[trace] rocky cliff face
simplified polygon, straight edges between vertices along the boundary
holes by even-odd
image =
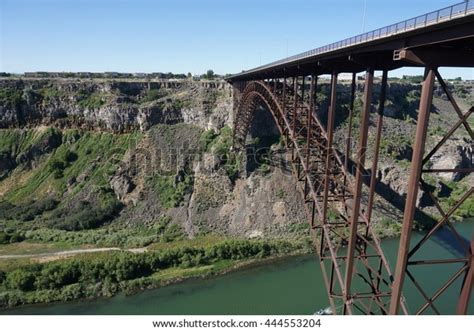
[[[207,129],[217,129],[230,123],[229,116],[232,110],[231,97],[232,90],[229,85],[222,81],[195,82],[186,80],[176,81],[131,81],[56,79],[1,79],[0,84],[0,128],[17,127],[33,128],[39,125],[52,125],[63,128],[101,129],[113,132],[128,132],[138,129],[143,131],[158,123],[166,123],[171,124],[180,122],[191,123]]]
[[[157,82],[136,81],[48,79],[0,79],[0,134],[0,207],[11,212],[6,219],[32,218],[38,228],[44,227],[73,231],[119,224],[126,227],[153,227],[164,225],[189,237],[210,233],[248,237],[271,236],[278,237],[299,236],[308,232],[302,203],[294,181],[283,159],[283,153],[271,117],[263,110],[258,114],[250,131],[257,147],[266,147],[272,157],[264,162],[245,161],[231,151],[232,125],[232,88],[224,82],[163,81]],[[378,173],[379,185],[374,216],[377,222],[388,218],[393,222],[400,220],[408,175],[408,164],[415,127],[418,85],[390,83]],[[472,141],[466,133],[457,132],[433,158],[432,168],[472,166]],[[436,89],[427,148],[434,146],[457,119],[443,95]],[[436,191],[447,196],[452,192],[458,193],[474,184],[472,176],[446,174],[426,177]],[[344,104],[350,90],[345,84],[338,87],[342,105],[337,112],[336,145],[343,146],[348,123]],[[327,86],[322,82],[318,96],[320,107],[319,114],[324,121]],[[429,211],[435,207],[421,192],[418,206]],[[456,95],[463,109],[468,108],[472,98],[469,92],[466,98]],[[358,91],[355,118],[359,116],[362,93]],[[370,161],[374,136],[370,133],[368,158]],[[356,140],[358,124],[355,120],[353,130]],[[47,208],[43,206],[43,201],[55,201]],[[381,227],[382,235],[394,235]],[[371,116],[371,122],[375,122],[375,111]],[[374,105],[378,92],[375,87]],[[37,214],[30,211],[33,205]]]
[[[232,88],[223,81],[194,82],[190,81],[173,81],[151,82],[83,80],[13,79],[0,81],[0,168],[0,204],[5,203],[16,210],[33,205],[37,201],[52,199],[57,202],[55,209],[35,216],[38,226],[76,231],[111,224],[121,224],[126,227],[152,227],[166,219],[189,237],[205,233],[216,233],[246,237],[275,236],[296,236],[306,232],[305,220],[292,177],[278,169],[264,172],[254,172],[245,178],[235,177],[235,169],[243,165],[231,160]]]

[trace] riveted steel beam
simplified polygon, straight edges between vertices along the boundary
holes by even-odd
[[[398,314],[400,306],[400,302],[406,271],[411,234],[414,220],[417,196],[421,174],[423,157],[425,146],[433,94],[433,90],[435,77],[435,68],[425,68],[424,80],[421,94],[418,118],[409,178],[405,209],[400,240],[392,295],[390,305],[390,314]]]
[[[372,68],[368,68],[366,74],[365,83],[364,102],[360,126],[359,140],[357,156],[357,160],[356,179],[354,193],[354,200],[352,211],[350,228],[350,236],[348,240],[348,246],[346,266],[345,283],[344,296],[345,294],[345,309],[349,308],[351,304],[351,286],[353,278],[354,268],[355,249],[357,234],[357,228],[360,210],[362,190],[363,172],[365,161],[367,146],[368,132],[370,112],[372,96],[373,80],[374,72]]]

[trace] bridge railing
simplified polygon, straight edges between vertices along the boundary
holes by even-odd
[[[469,15],[474,13],[474,0],[469,0],[422,15],[400,22],[377,29],[324,46],[301,53],[246,71],[246,73],[263,69],[277,65],[283,64],[328,52],[366,42],[391,36],[397,34],[420,28]]]

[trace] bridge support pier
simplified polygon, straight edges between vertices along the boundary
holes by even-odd
[[[435,69],[426,67],[420,100],[420,104],[414,145],[409,178],[407,195],[400,241],[393,289],[390,307],[390,314],[397,315],[399,310],[401,295],[406,272],[408,258],[408,254],[410,247],[410,238],[413,226],[419,184],[421,176],[422,164],[428,127],[430,113],[432,102],[433,90],[435,78]]]
[[[345,285],[344,291],[345,301],[345,314],[351,303],[351,285],[353,277],[355,253],[356,249],[355,247],[358,229],[362,190],[362,184],[365,162],[365,158],[367,146],[369,121],[372,96],[373,80],[374,70],[369,67],[366,72],[365,83],[364,101],[360,126],[359,142],[358,147],[356,163],[356,180],[354,190],[354,197],[351,218],[351,222],[349,227],[350,231],[346,264]]]

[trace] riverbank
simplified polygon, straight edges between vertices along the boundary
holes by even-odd
[[[307,241],[251,240],[226,240],[206,247],[179,247],[149,251],[134,252],[122,251],[112,251],[83,254],[65,259],[42,263],[36,262],[23,262],[5,272],[0,273],[0,308],[5,309],[22,305],[92,299],[103,297],[111,297],[119,293],[128,295],[149,289],[161,287],[191,279],[206,278],[231,272],[235,270],[266,263],[291,256],[307,254],[312,250]]]
[[[329,305],[323,278],[318,262],[314,255],[276,259],[256,259],[256,264],[251,264],[249,260],[235,262],[249,262],[248,266],[243,265],[221,276],[216,276],[188,278],[184,281],[130,295],[120,292],[110,298],[103,297],[91,300],[80,300],[23,306],[1,311],[0,314],[81,315],[162,315],[237,314],[299,314],[310,314]],[[440,269],[435,265],[418,267],[414,266],[413,270],[421,283],[430,286],[444,281],[457,271],[457,267]],[[446,290],[434,303],[443,314],[455,314],[460,283]],[[436,240],[429,240],[425,248],[419,252],[418,259],[449,259],[453,257],[452,253],[446,250],[444,243]],[[415,313],[417,308],[425,302],[413,282],[407,281],[404,294],[409,305],[410,313]],[[386,239],[381,244],[389,263],[393,270],[398,251],[398,239]],[[458,232],[466,238],[473,234],[474,222],[454,223]],[[422,233],[414,232],[412,238],[413,245],[421,239]],[[363,279],[356,277],[353,284],[356,288],[361,285]],[[474,314],[473,305],[468,314]],[[429,308],[427,314],[435,314]]]
[[[161,288],[191,280],[208,279],[235,271],[248,269],[264,265],[270,265],[282,260],[313,253],[309,237],[293,241],[273,240],[234,240],[210,236],[188,240],[154,244],[141,249],[109,248],[90,248],[34,254],[15,255],[13,259],[0,259],[0,309],[7,312],[9,308],[21,306],[96,299],[113,297],[119,294],[130,296],[147,290]],[[473,220],[469,219],[455,225],[469,228]],[[441,238],[435,239],[446,245]]]

